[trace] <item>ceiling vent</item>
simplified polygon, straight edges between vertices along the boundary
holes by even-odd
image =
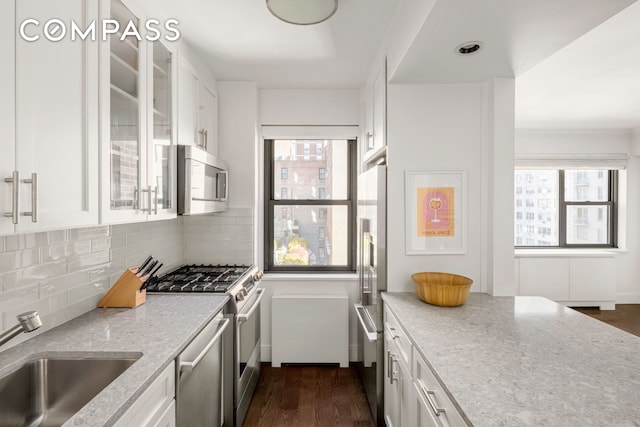
[[[470,41],[459,45],[456,49],[456,52],[461,55],[467,55],[472,54],[477,52],[481,49],[482,45],[482,42],[476,41]]]

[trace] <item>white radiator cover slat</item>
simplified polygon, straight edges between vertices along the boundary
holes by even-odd
[[[348,313],[349,301],[347,294],[318,295],[314,294],[281,294],[272,296],[272,367],[280,367],[282,363],[339,363],[341,367],[348,367],[349,361],[349,317]]]

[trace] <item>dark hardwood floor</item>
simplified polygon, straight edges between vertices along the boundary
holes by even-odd
[[[261,367],[261,375],[244,423],[243,427],[327,427],[331,426],[350,427],[374,427],[364,392],[355,367],[345,368],[329,365],[284,365],[280,368],[272,368],[270,363],[263,363]]]
[[[626,331],[635,335],[640,336],[640,304],[617,304],[615,310],[601,310],[597,308],[574,308],[577,310],[594,318]]]

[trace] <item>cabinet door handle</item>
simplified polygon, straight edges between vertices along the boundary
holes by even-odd
[[[208,148],[208,131],[206,130],[204,130],[204,147],[206,151]]]
[[[30,179],[25,179],[21,182],[33,185],[31,188],[31,193],[32,211],[23,213],[24,216],[30,216],[33,223],[37,222],[38,218],[38,188],[37,173],[32,173]]]
[[[394,368],[398,365],[398,361],[393,353],[391,356],[391,363],[389,364],[390,368],[390,384],[393,384],[394,382],[398,382],[397,373],[398,371]]]
[[[372,149],[374,146],[374,135],[372,132],[368,132],[366,133],[367,149]]]
[[[158,213],[158,186],[155,186],[153,192],[154,190],[154,207],[153,212],[156,216]]]
[[[152,190],[150,184],[147,188],[147,210],[149,213],[150,215],[153,211],[152,206]]]
[[[4,216],[12,219],[13,224],[18,224],[19,220],[19,186],[20,182],[19,177],[19,171],[13,171],[12,176],[4,179],[5,182],[12,184],[12,212],[5,212]]]
[[[207,130],[203,128],[197,132],[200,134],[200,141],[198,145],[199,146],[206,149],[207,141]]]
[[[139,191],[136,185],[133,190],[133,208],[134,210],[138,210],[139,208]]]
[[[420,388],[420,389],[424,396],[425,396],[426,400],[432,411],[436,416],[440,416],[440,414],[445,412],[445,409],[441,408],[438,408],[432,396],[435,396],[435,392],[430,390],[427,390],[421,383]]]

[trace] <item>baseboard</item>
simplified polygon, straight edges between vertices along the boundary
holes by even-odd
[[[640,293],[617,293],[616,296],[616,304],[640,304]]]
[[[271,362],[272,356],[272,346],[270,345],[262,345],[261,348],[261,362]]]
[[[349,345],[349,361],[352,362],[358,361],[358,345],[353,344],[355,345]]]
[[[261,346],[261,362],[271,362],[272,357],[272,346],[266,344]],[[349,346],[349,361],[352,362],[358,361],[358,346],[354,344]]]

